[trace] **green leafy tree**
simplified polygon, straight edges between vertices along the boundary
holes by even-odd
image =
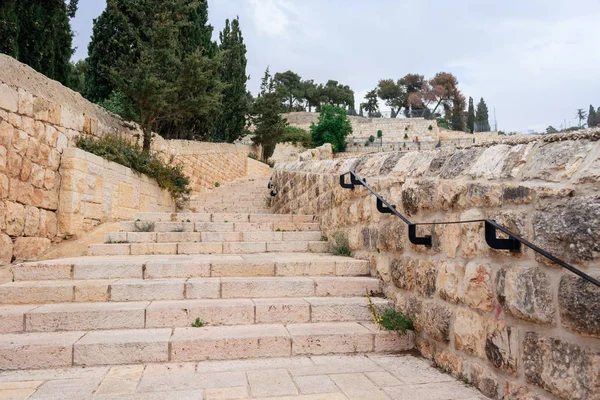
[[[475,126],[475,113],[473,99],[474,98],[470,97],[469,98],[467,117],[467,130],[472,134],[473,134]]]
[[[425,118],[436,118],[442,115],[439,111],[441,106],[447,116],[452,115],[453,103],[456,96],[460,94],[458,87],[458,81],[454,75],[449,73],[441,72],[435,75],[432,79],[424,83],[421,90],[408,95],[408,102],[412,108],[422,109],[426,112]]]
[[[63,0],[1,0],[0,5],[0,52],[7,54],[28,65],[50,78],[58,81],[68,86],[71,75],[71,68],[70,59],[73,53],[72,40],[73,36],[69,19],[75,16],[78,5],[78,0],[72,0],[67,3]]]
[[[184,0],[174,0],[166,3],[161,0],[146,0],[141,11],[152,20],[149,25],[153,27],[145,32],[144,36],[138,32],[135,36],[136,51],[120,57],[116,66],[110,70],[110,74],[116,85],[126,96],[125,110],[134,114],[143,132],[143,151],[150,152],[152,131],[161,122],[177,123],[218,113],[221,105],[221,93],[223,88],[218,78],[220,60],[203,55],[200,49],[190,54],[184,52],[180,36],[182,27],[188,27],[188,22],[179,16],[187,15],[195,4]]]
[[[403,89],[402,85],[398,82],[396,82],[392,79],[385,79],[379,81],[377,89],[377,95],[385,102],[386,106],[390,107],[391,111],[391,117],[392,119],[396,118],[403,106],[405,100],[406,94]]]
[[[405,114],[408,117],[413,116],[420,117],[424,116],[426,108],[420,107],[415,106],[410,104],[409,100],[410,94],[417,93],[422,90],[426,85],[426,81],[423,75],[415,74],[407,74],[397,82],[402,87],[405,94],[402,107],[403,106]]]
[[[590,105],[587,122],[588,126],[588,128],[596,127],[600,121],[600,115],[597,114],[593,106],[591,105]]]
[[[587,116],[586,111],[585,113],[584,109],[577,109],[576,117],[578,118],[579,122],[579,127],[582,128],[583,126],[583,121],[586,120]]]
[[[320,106],[324,101],[323,90],[323,86],[317,84],[312,80],[306,80],[301,83],[303,95],[302,96],[305,101],[308,108],[308,112],[312,112],[312,107],[315,107],[316,111],[320,111]]]
[[[336,107],[328,104],[324,104],[321,111],[317,124],[311,123],[311,134],[315,145],[320,146],[326,143],[331,143],[334,152],[339,152],[345,149],[345,138],[352,133],[352,126],[343,107]]]
[[[349,86],[341,84],[337,81],[333,80],[329,80],[321,90],[322,95],[321,97],[323,101],[329,104],[337,107],[354,108],[354,92]]]
[[[475,128],[476,132],[489,132],[491,128],[489,122],[489,114],[487,106],[483,98],[481,98],[477,106],[475,118]]]
[[[220,49],[222,53],[222,60],[220,68],[221,81],[225,84],[225,88],[223,92],[223,104],[222,111],[215,125],[215,140],[220,141],[232,142],[243,135],[246,122],[246,115],[248,111],[248,106],[246,98],[246,86],[247,78],[246,69],[247,63],[246,50],[239,24],[239,18],[232,21],[227,20],[224,28],[220,35]]]
[[[301,102],[304,96],[304,92],[301,77],[292,71],[287,71],[282,73],[275,73],[274,78],[277,92],[279,93],[283,100],[282,109],[288,112],[291,112],[297,109]]]
[[[546,129],[546,133],[549,134],[559,133],[557,132],[559,131],[552,126],[548,126]]]
[[[375,114],[379,112],[379,107],[377,89],[368,92],[365,96],[366,102],[362,103],[361,106],[367,113],[368,118],[373,118]]]
[[[285,132],[287,121],[280,115],[281,105],[281,98],[276,89],[276,85],[269,71],[269,68],[267,68],[261,82],[261,89],[259,95],[254,101],[251,118],[251,120],[255,128],[254,132],[253,143],[263,146],[263,158],[266,160],[272,155],[276,145],[281,139]]]
[[[86,60],[80,60],[76,63],[71,63],[71,69],[69,81],[69,88],[79,93],[83,93],[85,86],[85,78],[87,71],[89,67]]]

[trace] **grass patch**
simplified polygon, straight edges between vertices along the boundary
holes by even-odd
[[[200,328],[198,327],[203,327],[205,325],[204,322],[201,321],[199,317],[195,319],[195,321],[190,325],[193,327]]]
[[[348,238],[346,234],[342,232],[335,232],[332,236],[331,251],[333,255],[337,255],[351,257],[351,252],[349,245]]]
[[[117,137],[108,135],[98,139],[90,136],[80,136],[75,139],[75,143],[78,148],[129,168],[141,174],[144,174],[155,179],[160,187],[167,190],[176,201],[186,199],[190,192],[189,179],[184,173],[181,165],[170,166],[165,163],[155,154],[147,154],[125,140]]]
[[[143,222],[139,220],[135,220],[134,224],[138,232],[151,232],[153,231],[155,227],[155,223],[153,222]]]

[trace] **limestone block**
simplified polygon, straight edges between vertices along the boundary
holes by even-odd
[[[3,233],[0,233],[0,265],[8,264],[11,262],[13,251],[13,243],[9,236]]]
[[[185,284],[185,295],[187,299],[213,299],[226,296],[221,296],[221,280],[218,278],[192,278],[187,280]]]
[[[47,263],[49,264],[39,263],[28,263],[18,264],[14,269],[14,276],[16,281],[52,280],[69,280],[71,277],[71,265],[67,263],[63,264]]]
[[[435,294],[436,288],[436,267],[433,261],[425,260],[419,260],[417,263],[415,278],[416,276],[415,283],[416,289],[418,293],[425,297],[431,297]]]
[[[22,158],[22,164],[19,179],[24,182],[28,182],[32,172],[33,163],[30,160],[26,158]]]
[[[58,224],[59,232],[65,234],[74,234],[79,233],[83,231],[84,221],[84,216],[80,214],[58,213]]]
[[[451,308],[441,302],[431,301],[423,303],[423,309],[421,319],[424,331],[433,338],[441,342],[448,343],[450,339],[450,324],[454,314]]]
[[[6,233],[11,236],[15,237],[23,235],[25,224],[25,207],[21,204],[8,201],[5,202],[6,208],[6,214],[5,218],[6,224]]]
[[[480,148],[467,148],[469,149],[458,150],[453,153],[445,162],[441,168],[440,173],[440,177],[444,179],[454,179],[461,175],[465,171],[470,170],[484,150]]]
[[[29,181],[34,187],[35,188],[40,189],[44,187],[46,170],[42,167],[37,164],[32,164],[31,172]]]
[[[19,98],[17,91],[11,87],[1,82],[0,87],[0,108],[1,108],[7,111],[15,113],[18,112],[18,108]]]
[[[175,278],[186,278],[207,277],[211,276],[211,266],[209,262],[199,262],[183,261],[179,262],[173,261],[164,262],[160,261],[151,261],[146,264],[144,275],[146,279]]]
[[[507,161],[507,155],[511,148],[511,146],[502,144],[489,147],[485,150],[473,165],[468,173],[474,178],[481,178],[489,180],[496,179],[506,178],[504,166]]]
[[[74,281],[75,285],[74,290],[75,302],[106,302],[110,300],[110,285],[104,280],[86,280],[84,281]]]
[[[275,323],[285,324],[290,323],[302,323],[309,322],[311,318],[310,306],[308,302],[302,299],[294,299],[284,298],[282,299],[257,299],[253,300],[256,309],[255,313],[256,323],[264,324]]]
[[[486,323],[486,331],[485,352],[488,360],[497,368],[504,371],[509,374],[516,375],[521,355],[519,351],[519,339],[518,330],[514,327],[509,325],[503,320],[489,319]]]
[[[465,198],[465,205],[468,207],[496,207],[501,205],[502,199],[502,189],[500,185],[494,184],[471,183],[467,185],[467,192]]]
[[[396,259],[392,260],[390,264],[392,280],[395,286],[399,288],[412,291],[414,287],[415,283],[415,273],[416,261],[411,257],[402,257],[404,258]]]
[[[492,295],[491,272],[491,266],[488,264],[482,264],[474,262],[468,262],[464,275],[464,295],[463,302],[470,307],[484,311],[492,311]]]
[[[540,207],[534,212],[532,220],[533,230],[535,234],[534,241],[537,245],[569,262],[587,261],[596,260],[600,252],[600,232],[596,228],[600,223],[600,195],[592,195],[571,198],[565,201],[552,201]]]
[[[523,173],[523,180],[541,179],[552,182],[558,182],[569,179],[579,167],[592,148],[592,143],[584,141],[572,140],[554,142],[538,144],[532,152],[528,167]]]
[[[484,352],[484,348],[486,336],[484,326],[483,318],[477,314],[467,309],[460,308],[456,311],[454,325],[454,336],[455,348],[468,354],[477,356],[482,358],[485,356]]]
[[[558,339],[545,336],[532,332],[526,332],[523,346],[523,360],[525,377],[527,381],[545,389],[563,399],[582,400],[597,397],[600,386],[600,355],[597,350],[587,349],[577,344]]]
[[[85,193],[86,189],[86,172],[81,171],[74,169],[63,169],[62,171],[61,190],[66,191],[75,192],[80,194]]]
[[[502,203],[505,205],[512,204],[516,205],[523,204],[530,204],[533,200],[534,190],[528,187],[520,185],[508,184],[502,186]]]
[[[3,172],[3,174],[6,170],[8,155],[6,147],[2,146],[0,146],[0,172]]]
[[[36,369],[70,367],[72,364],[73,350],[73,345],[77,340],[83,336],[83,332],[57,332],[40,334],[38,333],[16,334],[11,334],[3,336],[3,343],[0,347],[0,362],[3,366],[3,369],[13,370],[20,369]]]
[[[82,203],[81,196],[80,192],[65,190],[61,190],[61,196],[58,210],[61,213],[78,213],[82,211],[81,208]]]
[[[532,392],[529,387],[524,385],[519,382],[511,381],[507,380],[504,385],[504,395],[503,399],[508,400],[547,400],[547,397],[538,395],[538,394]]]
[[[47,251],[51,246],[51,242],[48,238],[32,237],[18,237],[15,239],[13,252],[17,260],[33,260],[37,258]]]
[[[60,113],[60,125],[68,129],[72,129],[76,131],[83,131],[84,125],[84,115],[71,110],[63,106]]]
[[[173,279],[171,280],[121,280],[111,284],[111,301],[133,301],[156,300],[179,300],[184,298],[184,280]]]
[[[373,350],[374,343],[373,338],[373,334],[370,330],[363,326],[354,322],[342,322],[340,323],[294,324],[288,325],[287,328],[292,337],[292,355],[313,355],[343,353],[362,352],[369,352]]]
[[[481,365],[472,363],[470,366],[470,372],[471,380],[474,386],[478,388],[483,394],[493,399],[498,398],[501,386],[502,388],[501,382],[495,374],[487,368]]]
[[[0,172],[0,200],[8,198],[10,181],[8,177]],[[0,217],[0,229],[5,229],[1,227],[4,225],[4,218]]]
[[[53,212],[41,209],[40,212],[39,235],[43,237],[48,237],[46,238],[53,239],[57,235],[58,227],[58,221],[55,213]]]
[[[454,303],[458,303],[463,298],[464,286],[463,282],[465,273],[465,267],[462,262],[454,261],[441,261],[438,270],[437,283],[436,285],[438,294],[443,300]]]
[[[22,157],[13,149],[8,149],[8,153],[6,167],[6,175],[9,177],[16,178],[20,177],[22,164]]]
[[[24,236],[37,236],[39,229],[40,215],[40,211],[38,208],[30,206],[26,206],[25,213],[25,217]]]
[[[435,361],[437,365],[441,367],[447,371],[456,378],[464,376],[464,372],[463,359],[459,355],[447,350],[445,350],[435,354]]]
[[[563,275],[560,281],[558,296],[558,301],[562,325],[568,329],[586,335],[596,337],[600,337],[600,301],[600,289],[592,284],[574,275]]]
[[[32,204],[33,196],[33,186],[30,184],[17,179],[10,179],[9,187],[9,199],[24,204]]]
[[[382,293],[382,284],[379,279],[356,277],[347,277],[343,278],[333,277],[316,277],[312,279],[315,283],[315,292],[316,296],[363,296],[367,290],[372,295]]]
[[[524,320],[544,324],[553,324],[556,312],[549,278],[540,268],[534,267],[529,268],[523,267],[512,267],[499,270],[496,279],[496,290],[500,304],[503,306],[504,310],[513,316]]]
[[[462,254],[464,258],[472,258],[478,256],[483,256],[489,254],[489,247],[485,241],[484,226],[483,221],[478,223],[469,223],[461,225],[462,239],[461,237],[462,249]],[[460,214],[460,220],[472,220],[484,218],[484,214],[479,210],[475,209],[470,210]]]
[[[15,150],[19,153],[19,155],[23,156],[27,153],[29,137],[24,131],[15,128],[12,140],[12,145]]]

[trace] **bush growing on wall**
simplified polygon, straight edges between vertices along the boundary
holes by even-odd
[[[343,108],[325,104],[323,106],[319,117],[318,124],[311,124],[311,133],[313,141],[316,146],[320,146],[326,143],[331,143],[334,152],[345,151],[345,138],[352,133],[352,127],[345,110]]]
[[[189,179],[183,172],[181,165],[170,166],[166,164],[154,154],[149,154],[144,152],[122,139],[112,136],[106,136],[99,139],[87,136],[79,136],[75,142],[76,146],[81,149],[101,157],[109,161],[117,163],[143,174],[155,178],[160,187],[167,190],[176,201],[183,199],[190,193],[189,183]]]
[[[314,145],[311,134],[305,130],[301,128],[292,126],[287,126],[281,139],[280,138],[280,142],[293,143],[294,145],[299,144],[306,148],[313,148]]]

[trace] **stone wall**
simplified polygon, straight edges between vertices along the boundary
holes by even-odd
[[[175,212],[175,204],[168,191],[161,189],[153,178],[137,173],[126,167],[106,160],[100,157],[76,148],[68,148],[63,151],[61,165],[59,171],[62,177],[59,194],[60,200],[58,209],[59,231],[63,234],[80,234],[88,231],[100,223],[111,220],[132,220],[137,212]]]
[[[40,254],[50,246],[51,241],[67,233],[78,232],[105,218],[130,214],[116,207],[117,203],[105,204],[101,214],[97,202],[88,202],[82,210],[81,201],[68,198],[69,204],[59,204],[64,200],[58,195],[61,184],[61,158],[66,149],[74,147],[74,139],[81,135],[103,136],[112,135],[123,137],[133,141],[140,141],[141,131],[135,124],[127,123],[84,99],[77,93],[48,78],[10,57],[0,54],[0,264],[10,262],[13,255],[20,256],[27,249],[35,249]],[[192,188],[198,191],[245,176],[248,172],[247,155],[251,152],[258,153],[254,146],[180,141],[168,141],[156,136],[153,141],[153,150],[162,155],[165,160],[171,163],[182,163],[192,182]],[[169,207],[162,194],[149,189],[141,193],[140,201],[146,201],[144,196],[154,193],[158,196],[155,200],[140,205],[153,204]],[[99,163],[90,163],[87,167],[97,169]],[[60,210],[68,210],[67,215],[60,218]],[[83,215],[73,212],[78,206]],[[70,227],[68,222],[72,218],[75,223]]]
[[[454,376],[467,379],[489,397],[500,399],[600,399],[600,289],[526,248],[521,253],[493,250],[486,245],[482,223],[419,226],[418,235],[432,234],[433,247],[413,246],[408,240],[407,226],[394,216],[377,212],[375,199],[365,188],[343,189],[339,186],[339,174],[354,170],[413,222],[493,219],[593,276],[600,276],[600,129],[567,136],[549,136],[537,141],[519,140],[509,143],[463,149],[381,154],[327,161],[283,163],[277,165],[272,179],[278,194],[273,199],[274,210],[283,213],[319,214],[327,236],[337,231],[346,232],[354,257],[370,260],[372,274],[383,278],[387,296],[395,300],[396,307],[415,319],[419,351]]]
[[[247,163],[248,161],[248,167],[247,176],[252,177],[270,176],[272,172],[271,167],[267,164],[254,159],[248,158]]]

